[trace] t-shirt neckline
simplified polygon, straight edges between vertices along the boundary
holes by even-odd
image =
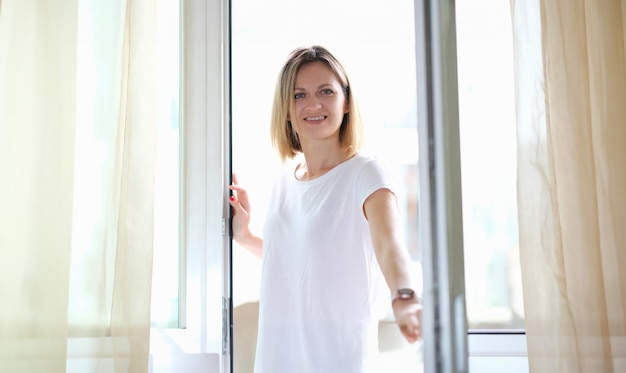
[[[292,180],[298,184],[305,185],[309,185],[320,180],[322,180],[333,173],[335,173],[337,169],[343,168],[347,164],[357,158],[360,154],[358,152],[353,155],[335,166],[327,172],[322,175],[311,180],[301,180],[296,177],[296,172],[298,168],[301,163],[297,162],[294,166],[292,172],[291,171]]]

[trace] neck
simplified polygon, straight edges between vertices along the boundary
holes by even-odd
[[[296,171],[296,177],[300,180],[311,180],[321,176],[353,156],[352,152],[343,149],[338,146],[332,147],[322,147],[315,149],[303,149],[303,152],[305,161],[299,165]]]

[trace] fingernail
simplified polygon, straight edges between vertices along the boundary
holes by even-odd
[[[229,196],[230,201],[235,201],[235,197],[231,195],[230,198]]]

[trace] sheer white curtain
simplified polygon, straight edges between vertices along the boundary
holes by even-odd
[[[46,0],[3,0],[0,4],[0,176],[0,372],[142,372],[148,369],[152,256],[155,121],[154,112],[156,14],[154,1]]]
[[[626,0],[512,0],[517,80],[518,139],[518,192],[521,260],[530,372],[626,372],[626,82]]]

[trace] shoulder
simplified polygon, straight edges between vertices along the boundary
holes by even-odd
[[[387,173],[386,167],[384,163],[378,158],[374,156],[366,154],[357,153],[351,161],[352,161],[353,170],[357,172],[358,175],[368,176],[369,175],[375,175],[382,176],[386,177]]]
[[[352,157],[347,163],[349,163],[351,168],[356,169],[370,166],[382,166],[383,164],[379,158],[372,155],[359,152]]]
[[[364,202],[370,195],[379,189],[386,189],[393,190],[391,180],[384,164],[381,160],[373,156],[362,154],[357,154],[353,159],[353,174],[352,182],[355,191],[360,203]]]

